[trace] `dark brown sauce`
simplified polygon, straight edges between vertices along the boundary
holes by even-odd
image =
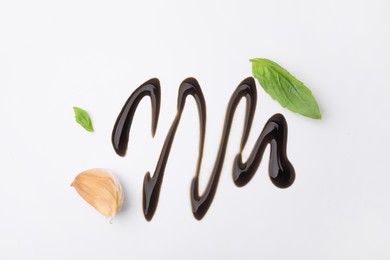
[[[152,135],[154,137],[157,126],[159,116],[161,95],[160,86],[159,80],[155,78],[149,80],[143,84],[133,92],[126,102],[116,120],[112,134],[112,143],[117,154],[121,156],[125,155],[127,150],[129,138],[130,130],[133,119],[135,113],[139,103],[145,96],[149,96],[151,98],[152,112]]]
[[[199,175],[203,155],[206,121],[206,103],[201,88],[195,78],[188,78],[181,83],[178,96],[177,112],[166,138],[153,176],[149,172],[145,175],[143,189],[143,206],[145,218],[151,220],[157,208],[163,177],[173,141],[184,109],[187,96],[190,95],[195,99],[200,119],[200,133],[198,157],[196,172],[191,184],[191,202],[193,213],[196,219],[201,220],[207,212],[215,196],[225,156],[232,123],[236,108],[242,98],[246,98],[246,112],[244,122],[244,129],[241,139],[240,149],[233,163],[233,180],[237,186],[242,187],[250,181],[256,172],[261,161],[265,148],[269,143],[271,147],[269,167],[269,176],[274,185],[280,188],[288,188],[295,180],[295,171],[286,154],[287,134],[287,123],[282,114],[276,114],[268,120],[258,138],[246,162],[242,162],[242,153],[248,138],[256,109],[257,99],[257,92],[254,79],[250,77],[240,83],[230,98],[226,114],[221,141],[216,160],[210,178],[203,194],[199,195]],[[119,114],[112,133],[112,142],[117,155],[124,156],[126,152],[132,120],[139,102],[147,95],[151,97],[152,111],[152,135],[154,135],[157,125],[160,107],[160,84],[158,79],[150,79],[132,93]]]

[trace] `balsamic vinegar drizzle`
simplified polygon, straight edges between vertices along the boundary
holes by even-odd
[[[152,136],[154,137],[157,126],[160,108],[161,93],[160,89],[160,85],[158,79],[153,78],[142,85],[133,92],[126,102],[119,115],[114,126],[112,137],[112,143],[117,154],[121,156],[125,156],[127,150],[130,130],[133,118],[137,107],[139,103],[143,97],[148,96],[151,98],[152,112]]]
[[[257,92],[255,82],[252,77],[248,77],[240,83],[232,95],[228,104],[220,145],[212,172],[207,185],[203,194],[199,195],[199,175],[203,155],[206,121],[206,103],[200,86],[195,78],[187,78],[181,83],[178,95],[177,112],[166,138],[153,176],[147,172],[144,179],[143,192],[143,206],[145,218],[151,220],[157,208],[160,192],[166,165],[168,160],[171,148],[185,105],[186,98],[190,95],[195,99],[198,110],[200,122],[200,132],[198,158],[195,175],[191,184],[191,203],[193,213],[196,219],[201,220],[207,212],[215,196],[225,156],[232,123],[237,106],[242,98],[246,98],[246,109],[243,133],[241,139],[240,149],[233,163],[233,179],[235,184],[240,187],[246,185],[253,177],[261,161],[266,146],[270,144],[269,176],[274,185],[280,188],[288,188],[295,180],[295,171],[286,154],[287,134],[287,123],[282,114],[275,114],[268,120],[258,138],[246,162],[242,162],[242,153],[248,138],[256,109],[257,99]],[[157,126],[160,107],[160,81],[155,78],[146,82],[133,92],[123,107],[115,123],[112,135],[112,144],[117,154],[123,157],[126,153],[132,121],[139,102],[146,96],[151,97],[152,115],[152,136],[154,136]]]

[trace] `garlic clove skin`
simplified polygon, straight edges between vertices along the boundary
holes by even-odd
[[[94,168],[84,171],[77,175],[71,186],[73,186],[83,199],[86,201],[98,211],[105,216],[113,218],[118,213],[122,206],[124,197],[123,190],[121,185],[118,179],[109,172],[103,169]]]

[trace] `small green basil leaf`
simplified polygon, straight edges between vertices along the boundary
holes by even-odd
[[[82,109],[77,107],[73,107],[73,108],[75,115],[76,122],[80,124],[83,128],[90,132],[93,132],[94,130],[92,124],[92,122],[88,114],[85,110]]]
[[[264,89],[272,98],[280,103],[284,107],[292,111],[314,119],[321,119],[321,114],[317,103],[311,92],[302,82],[297,79],[286,70],[276,63],[270,60],[261,58],[255,58],[250,60],[252,63],[252,71],[253,75],[259,82]]]

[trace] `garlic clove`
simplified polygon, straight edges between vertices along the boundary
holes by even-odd
[[[124,196],[122,187],[118,179],[106,170],[100,169],[89,169],[78,174],[72,184],[71,184],[85,201],[86,201],[98,211],[105,216],[113,218],[118,212],[121,208],[123,203]]]

